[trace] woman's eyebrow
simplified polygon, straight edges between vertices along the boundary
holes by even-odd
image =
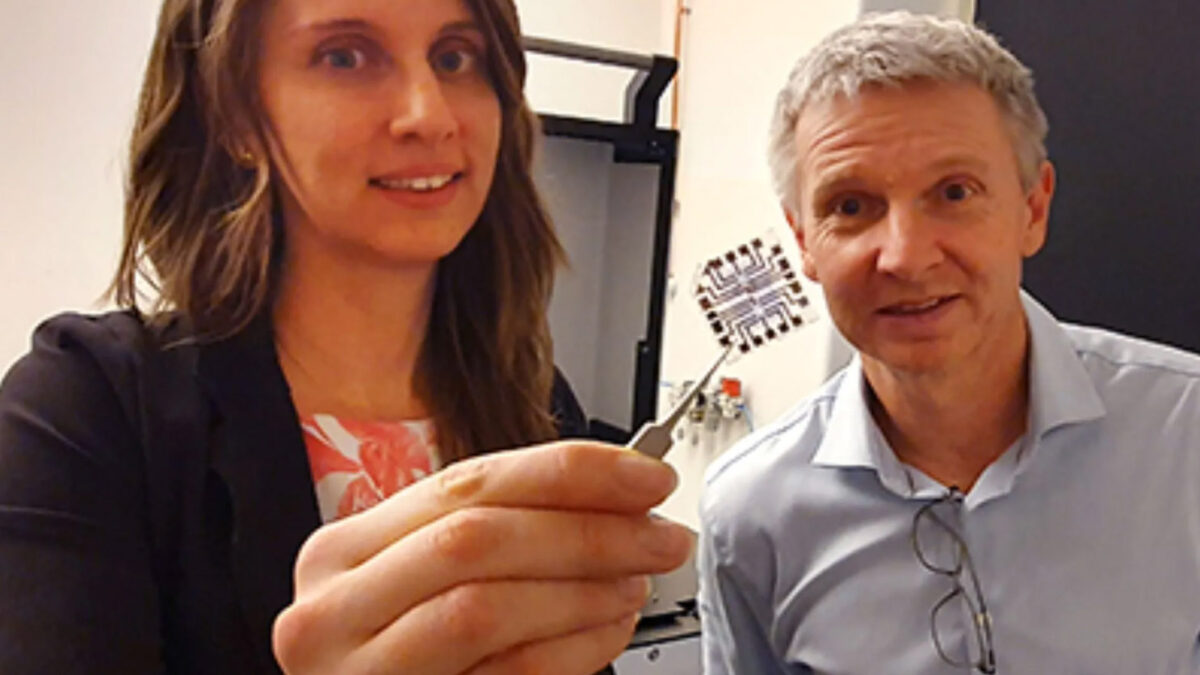
[[[335,19],[308,21],[299,23],[292,28],[290,32],[317,32],[321,33],[347,31],[377,32],[378,28],[370,21],[359,18],[336,18]],[[471,32],[482,34],[482,28],[475,20],[467,19],[448,23],[438,31],[439,35],[454,33]]]
[[[449,23],[442,27],[439,31],[439,35],[443,35],[451,33],[473,32],[482,35],[483,31],[479,24],[473,20],[463,20]]]
[[[321,32],[348,31],[368,31],[374,28],[371,23],[363,19],[355,18],[337,18],[335,19],[301,22],[294,26],[290,32],[306,32],[310,31]]]

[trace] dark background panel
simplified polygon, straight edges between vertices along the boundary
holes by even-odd
[[[1200,37],[1200,3],[1195,0],[978,0],[977,19],[1034,71],[1038,96],[1050,120],[1049,153],[1058,171],[1058,191],[1053,204],[1047,247],[1026,265],[1025,286],[1062,319],[1102,326],[1200,352]]]

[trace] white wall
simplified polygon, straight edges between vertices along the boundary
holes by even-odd
[[[156,16],[158,0],[53,0],[0,3],[0,91],[5,99],[0,111],[0,253],[0,373],[28,348],[29,335],[34,325],[48,314],[69,308],[93,308],[114,269],[120,237],[124,147],[133,114],[135,97]]]

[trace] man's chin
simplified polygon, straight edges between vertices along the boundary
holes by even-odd
[[[951,343],[945,340],[928,340],[919,342],[912,342],[901,345],[885,345],[869,351],[863,350],[864,364],[868,364],[877,369],[884,369],[897,375],[912,376],[931,375],[947,371],[954,361]]]

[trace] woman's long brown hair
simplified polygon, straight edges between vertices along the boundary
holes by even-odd
[[[257,44],[266,0],[165,0],[148,63],[131,144],[122,253],[110,292],[120,306],[141,308],[153,318],[177,311],[189,319],[201,341],[219,340],[236,335],[270,307],[283,237],[256,87]],[[502,130],[495,177],[481,214],[460,245],[439,263],[432,312],[414,382],[417,393],[432,412],[444,461],[554,438],[556,429],[549,408],[554,368],[546,310],[556,269],[565,256],[532,181],[531,166],[539,127],[522,94],[527,70],[513,0],[466,0],[487,38],[490,75],[501,105]],[[138,282],[150,284],[148,303]]]

